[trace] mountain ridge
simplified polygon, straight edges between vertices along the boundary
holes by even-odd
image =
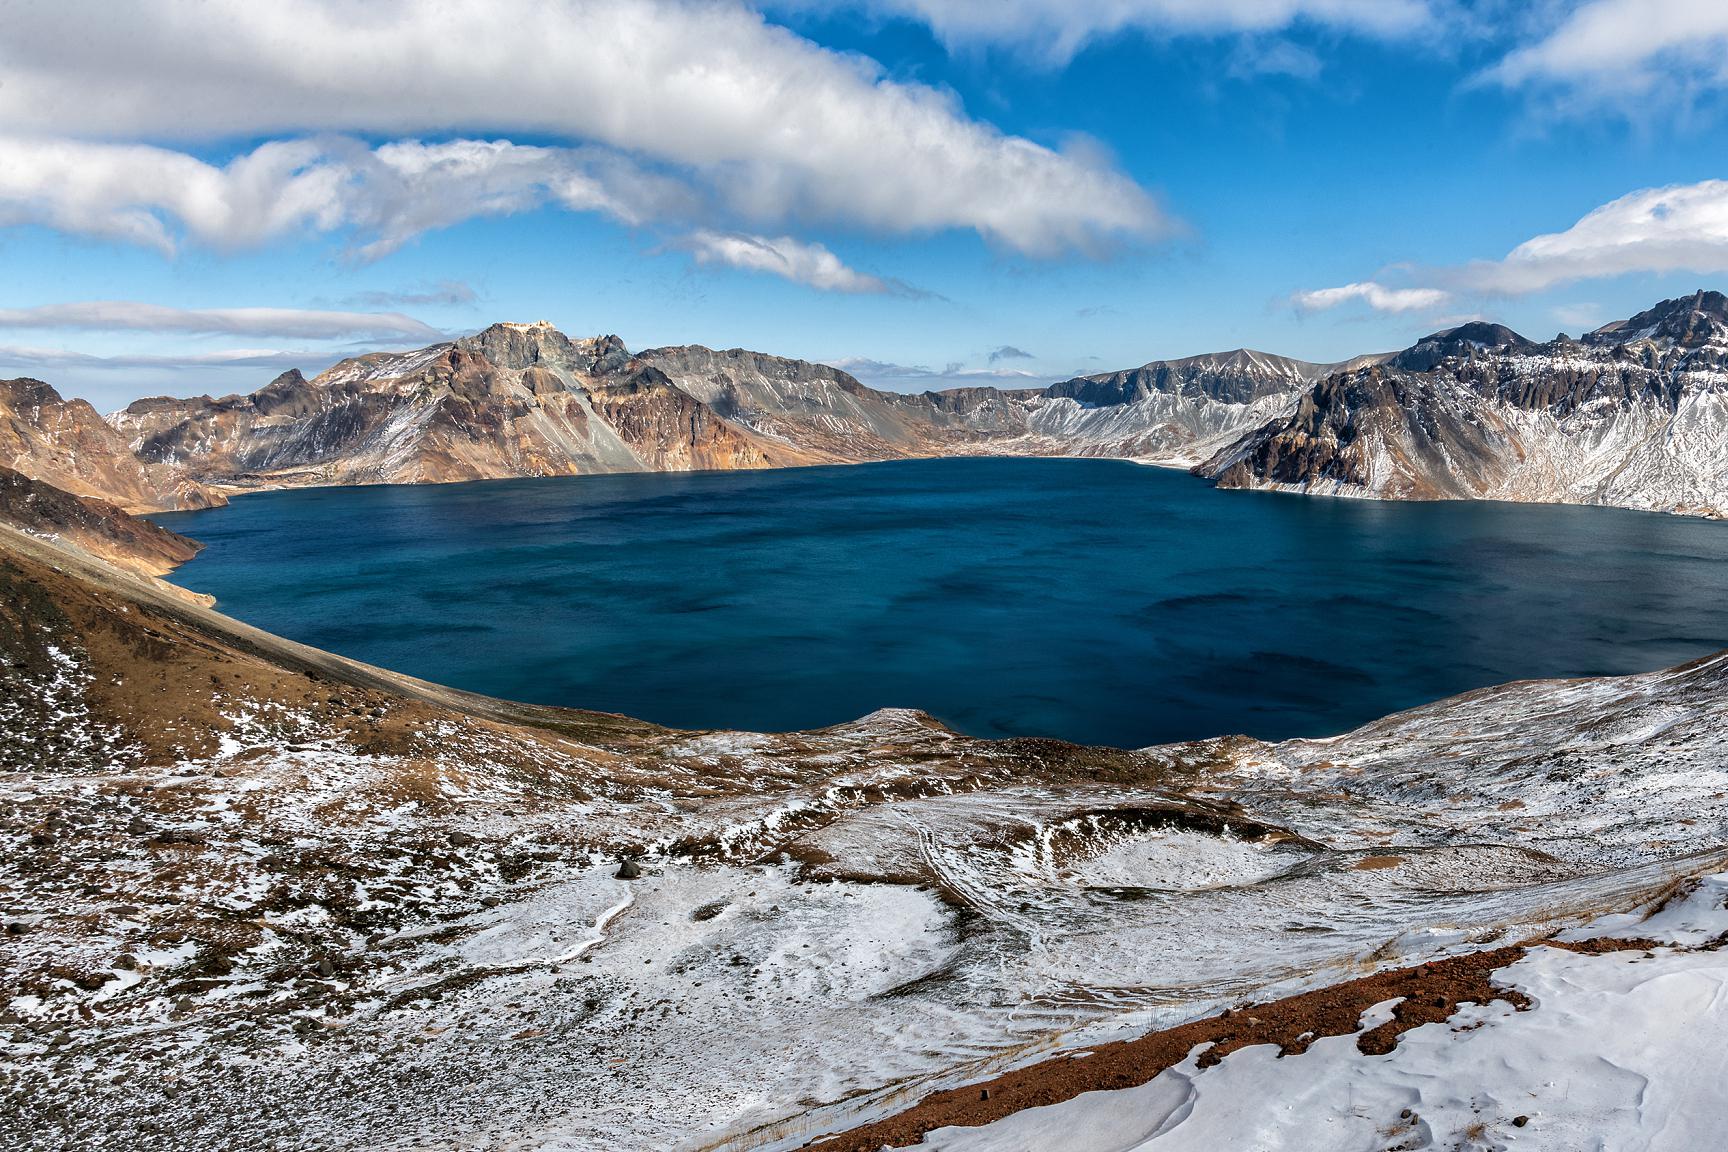
[[[1223,486],[1396,499],[1502,499],[1593,503],[1711,515],[1728,512],[1728,296],[1700,289],[1585,334],[1538,343],[1501,324],[1477,320],[1429,334],[1404,349],[1327,364],[1241,348],[1078,376],[1037,389],[971,385],[912,393],[882,391],[831,365],[743,349],[682,345],[630,350],[616,334],[572,338],[547,322],[504,322],[420,349],[351,357],[310,378],[292,368],[248,395],[142,398],[102,421],[83,403],[52,398],[44,424],[41,382],[15,382],[0,398],[14,440],[0,461],[64,489],[140,511],[203,506],[239,492],[308,485],[435,482],[638,471],[770,468],[958,455],[1091,456],[1187,468]]]
[[[1701,289],[1575,339],[1563,335],[1540,345],[1503,326],[1475,323],[1434,334],[1382,362],[1335,374],[1315,384],[1285,413],[1213,456],[1194,471],[1226,487],[1274,489],[1314,494],[1412,499],[1499,499],[1608,505],[1718,517],[1728,516],[1728,297]]]

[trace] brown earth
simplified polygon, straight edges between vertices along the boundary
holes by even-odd
[[[111,502],[73,494],[0,466],[0,521],[36,536],[59,539],[127,569],[149,576],[162,576],[194,557],[202,546],[195,541],[130,514]]]
[[[1138,1087],[1185,1060],[1196,1047],[1206,1046],[1196,1060],[1199,1068],[1211,1067],[1236,1050],[1258,1044],[1276,1044],[1281,1057],[1302,1054],[1316,1039],[1358,1033],[1357,1048],[1367,1055],[1392,1053],[1401,1034],[1422,1025],[1447,1021],[1461,1005],[1502,1001],[1523,1012],[1532,1004],[1521,992],[1494,984],[1494,974],[1525,956],[1529,947],[1520,945],[1473,953],[1387,971],[1268,1003],[1227,1010],[1219,1015],[1034,1064],[979,1083],[932,1094],[901,1114],[807,1145],[821,1152],[869,1152],[918,1145],[930,1131],[949,1126],[982,1126],[1026,1109],[1062,1103],[1087,1092]],[[1543,944],[1588,954],[1658,947],[1654,941],[1600,939],[1581,942]],[[1361,1016],[1370,1006],[1397,999],[1391,1020],[1367,1031],[1359,1031]]]
[[[87,401],[64,399],[54,388],[36,379],[0,380],[0,464],[73,494],[109,501],[132,513],[208,507],[226,502],[223,497],[187,477],[179,468],[168,462],[144,462],[134,455],[124,436],[109,426]]]

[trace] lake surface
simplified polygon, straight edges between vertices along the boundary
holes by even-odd
[[[292,639],[445,684],[510,699],[620,712],[676,726],[785,730],[842,722],[884,706],[919,707],[976,736],[1037,735],[1129,746],[1239,732],[1266,738],[1332,734],[1404,707],[1510,679],[1650,671],[1728,646],[1728,524],[1607,509],[1479,503],[1402,504],[1216,490],[1186,474],[1111,461],[959,459],[766,472],[607,476],[432,486],[317,489],[243,496],[225,509],[153,517],[209,545],[175,580],[218,597],[221,611]]]

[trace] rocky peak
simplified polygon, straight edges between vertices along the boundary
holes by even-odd
[[[1473,321],[1457,327],[1430,334],[1408,349],[1395,355],[1389,362],[1393,367],[1420,372],[1431,371],[1446,359],[1459,358],[1468,359],[1484,351],[1521,351],[1536,347],[1534,343],[1505,325],[1482,321]]]
[[[15,409],[40,407],[46,405],[58,405],[64,402],[60,394],[50,385],[38,379],[23,377],[9,380],[0,380],[0,403]]]
[[[1717,291],[1698,290],[1692,296],[1666,300],[1626,320],[1610,323],[1585,336],[1585,342],[1597,345],[1619,345],[1647,339],[1670,342],[1682,347],[1696,347],[1711,343],[1728,342],[1728,297]]]
[[[497,323],[472,336],[456,341],[459,348],[480,354],[497,367],[512,370],[519,370],[538,365],[565,365],[577,359],[577,350],[570,340],[548,321],[538,321],[531,323]]]
[[[295,415],[306,415],[312,410],[307,395],[310,387],[299,369],[289,369],[250,397],[253,406],[264,415],[283,413]]]

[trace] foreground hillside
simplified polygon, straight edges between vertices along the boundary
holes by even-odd
[[[1577,1047],[1607,1014],[1558,1002],[1553,979],[1635,997],[1643,976],[1692,962],[1666,950],[1624,979],[1522,970],[1518,944],[1656,900],[1678,879],[1727,867],[1728,657],[1637,678],[1515,684],[1433,704],[1331,740],[1268,745],[1236,738],[1128,752],[1033,740],[978,742],[912,712],[884,712],[826,731],[786,735],[672,732],[616,716],[526,707],[460,694],[268,637],[59,544],[0,528],[0,890],[5,900],[0,1126],[32,1148],[348,1147],[782,1148],[894,1118],[929,1095],[1024,1070],[1036,1079],[1014,1108],[1067,1100],[1044,1061],[1118,1040],[1203,1034],[1232,1052],[1199,1079],[1184,1050],[1163,1079],[1150,1056],[1107,1088],[1147,1080],[1152,1097],[1067,1116],[1071,1147],[1124,1148],[1123,1115],[1181,1136],[1191,1115],[1216,1148],[1253,1145],[1210,1104],[1251,1084],[1269,1100],[1317,1100],[1301,1067],[1348,1068],[1356,1008],[1399,1017],[1392,1058],[1414,1078],[1452,1045],[1482,1044],[1513,1009]],[[1597,1061],[1571,1097],[1545,1096],[1536,1122],[1660,1098],[1702,1116],[1713,1106],[1690,1074],[1640,1083]],[[1486,1118],[1425,1104],[1433,1085],[1360,1098],[1365,1134],[1420,1118],[1432,1141],[1451,1147]],[[1292,993],[1336,987],[1327,1025],[1303,1042]],[[982,1148],[1026,1148],[1026,1129],[977,1128]],[[1312,1050],[1266,1069],[1261,1041]],[[1258,1001],[1236,1032],[1203,1021]],[[1172,1083],[1192,1083],[1200,1104],[1166,1108]],[[1673,1000],[1711,1028],[1715,1001]],[[1328,1146],[1385,1147],[1355,1134]]]

